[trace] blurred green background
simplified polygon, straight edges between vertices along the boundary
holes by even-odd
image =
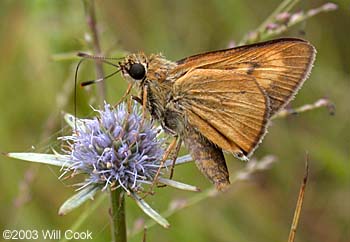
[[[316,46],[318,53],[312,74],[293,102],[294,107],[313,102],[322,97],[329,97],[336,105],[336,116],[330,116],[325,108],[274,121],[255,156],[260,157],[269,154],[277,155],[279,161],[270,169],[256,175],[248,182],[235,184],[231,190],[213,198],[209,198],[170,217],[171,228],[167,230],[157,225],[147,231],[147,241],[270,241],[287,241],[300,183],[303,176],[306,152],[309,154],[311,171],[296,241],[333,241],[344,242],[350,240],[350,86],[350,49],[349,45],[350,1],[333,1],[339,5],[338,11],[321,14],[294,28],[284,35],[305,38]],[[23,1],[1,0],[0,5],[0,103],[0,151],[48,151],[64,127],[62,111],[69,112],[73,111],[74,70],[78,59],[71,58],[75,52],[82,50],[87,51],[92,48],[85,42],[88,31],[82,1],[45,1],[41,0]],[[279,2],[274,0],[257,1],[251,0],[212,0],[172,1],[102,0],[96,2],[98,26],[103,54],[112,55],[122,50],[133,51],[143,50],[147,53],[161,52],[170,59],[174,60],[205,51],[226,48],[231,41],[239,41],[245,34],[254,29],[275,9]],[[56,212],[63,201],[74,193],[69,181],[58,181],[59,169],[43,165],[35,165],[1,156],[0,161],[0,229],[68,229],[82,213],[92,206],[93,200],[67,216],[59,217]],[[81,227],[78,231],[89,230],[93,232],[94,241],[106,241],[110,240],[108,209],[108,198]],[[190,198],[193,194],[167,188],[158,190],[155,196],[147,201],[161,212],[175,199]],[[176,170],[175,179],[197,185],[204,189],[211,186],[191,163]],[[97,106],[94,88],[78,90],[78,116],[85,116],[91,113],[89,104]],[[108,102],[115,103],[126,88],[126,83],[117,76],[107,81]],[[140,217],[147,218],[128,198],[127,203],[127,221],[130,229]],[[94,77],[93,63],[87,63],[82,67],[80,80],[88,80]],[[319,7],[324,1],[302,1],[294,10]],[[243,163],[227,155],[229,168],[232,173],[244,167]],[[141,241],[142,235],[138,234],[129,241]],[[106,67],[106,73],[112,71],[111,67]]]

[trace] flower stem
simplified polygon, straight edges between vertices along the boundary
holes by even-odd
[[[125,213],[125,200],[124,193],[121,187],[110,192],[111,210],[110,208],[111,223],[112,241],[115,242],[126,242],[127,240],[126,226]]]
[[[97,27],[95,8],[95,4],[94,0],[84,0],[83,2],[84,4],[86,17],[86,21],[91,33],[92,37],[92,45],[94,50],[94,54],[98,56],[102,55],[101,54],[101,49],[100,44]],[[97,83],[97,88],[99,99],[100,105],[103,105],[104,100],[106,100],[106,93],[104,81]],[[102,65],[102,63],[96,60],[95,65],[97,79],[103,78],[104,77],[104,73]]]
[[[280,3],[280,5],[266,18],[254,32],[255,34],[250,36],[248,35],[243,38],[239,43],[239,45],[248,44],[267,39],[266,38],[266,36],[262,37],[261,35],[264,34],[266,27],[269,23],[273,22],[276,16],[281,13],[290,11],[291,8],[301,0],[285,0]]]
[[[288,12],[294,5],[300,1],[301,0],[285,0],[280,3],[280,4],[264,21],[257,29],[257,32],[261,33],[262,32],[263,32],[266,27],[269,23],[273,22],[276,16],[281,13],[284,12]]]

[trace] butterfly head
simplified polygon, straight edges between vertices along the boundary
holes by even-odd
[[[137,83],[141,84],[143,80],[145,80],[147,74],[148,62],[146,55],[142,53],[137,53],[139,54],[132,54],[127,56],[123,61],[119,63],[121,71],[122,74],[124,78],[132,83]]]

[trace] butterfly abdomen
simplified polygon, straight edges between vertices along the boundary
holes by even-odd
[[[212,182],[213,182],[218,190],[225,190],[230,183],[229,179],[229,175],[223,153],[221,149],[200,134],[196,130],[192,128],[188,127],[182,138],[186,147],[189,151],[197,166],[204,175]]]

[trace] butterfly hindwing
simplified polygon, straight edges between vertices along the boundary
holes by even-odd
[[[238,74],[230,70],[210,70],[197,69],[190,71],[180,78],[174,84],[174,93],[181,98],[178,102],[178,106],[184,111],[188,124],[194,127],[206,138],[224,150],[232,152],[238,156],[248,156],[255,148],[262,138],[265,132],[269,114],[269,106],[268,99],[253,77],[246,75]]]

